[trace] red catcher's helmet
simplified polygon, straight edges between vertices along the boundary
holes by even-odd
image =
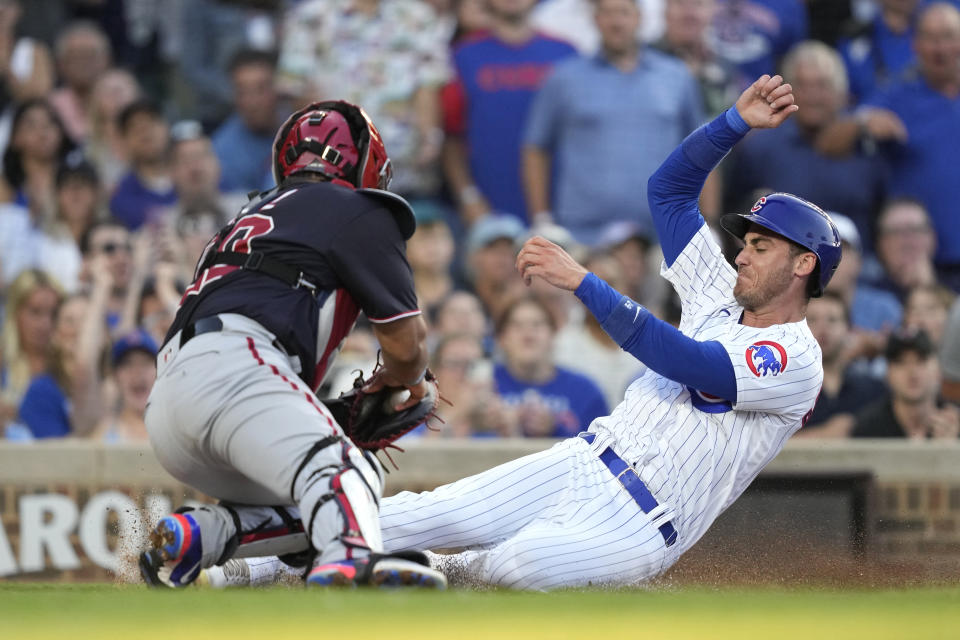
[[[358,106],[342,101],[327,101],[313,103],[291,115],[280,128],[274,142],[272,168],[277,185],[284,179],[298,172],[315,172],[334,180],[343,181],[357,188],[388,189],[392,176],[391,165],[379,132],[365,112]]]

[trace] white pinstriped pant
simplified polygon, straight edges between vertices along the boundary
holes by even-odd
[[[572,437],[545,451],[522,458],[420,495],[406,491],[382,500],[380,518],[385,550],[468,548],[457,555],[439,557],[438,566],[456,580],[461,571],[468,579],[505,587],[525,589],[545,589],[593,585],[630,585],[655,577],[676,561],[678,544],[668,549],[660,532],[584,440]]]

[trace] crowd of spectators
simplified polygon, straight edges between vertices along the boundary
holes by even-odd
[[[431,362],[446,400],[441,417],[411,438],[568,437],[611,410],[646,367],[621,350],[568,293],[521,281],[513,265],[518,247],[534,233],[558,243],[619,290],[676,324],[678,303],[658,273],[661,257],[646,198],[647,177],[689,132],[727,108],[746,85],[762,73],[781,73],[793,86],[800,111],[781,128],[751,133],[708,179],[700,206],[710,225],[726,212],[742,211],[764,192],[785,191],[810,199],[832,213],[841,233],[845,257],[826,294],[808,306],[808,322],[823,351],[824,383],[817,407],[798,437],[957,438],[960,430],[960,208],[960,173],[952,156],[960,146],[960,0],[120,0],[0,0],[0,436],[14,441],[66,436],[124,443],[146,439],[142,416],[155,373],[154,359],[206,240],[239,211],[250,192],[273,187],[270,158],[274,133],[288,113],[312,100],[343,99],[362,105],[381,130],[394,167],[394,189],[412,203],[419,225],[407,248],[421,307],[428,322]],[[362,318],[318,393],[335,395],[377,362],[377,343]]]

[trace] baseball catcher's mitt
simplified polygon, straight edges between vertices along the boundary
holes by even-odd
[[[374,452],[390,447],[399,449],[393,442],[435,415],[440,396],[434,374],[427,370],[425,379],[429,382],[429,392],[419,403],[400,411],[395,411],[393,407],[405,400],[401,395],[404,389],[395,387],[384,387],[377,391],[368,392],[363,389],[369,383],[360,372],[354,381],[352,390],[342,394],[338,398],[324,399],[324,403],[345,433],[356,446]]]

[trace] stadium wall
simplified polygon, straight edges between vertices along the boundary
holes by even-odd
[[[678,580],[729,582],[730,572],[772,581],[802,579],[805,573],[842,570],[863,575],[887,575],[894,566],[903,580],[933,570],[939,575],[960,576],[960,442],[792,441],[671,573]],[[83,581],[136,580],[131,561],[138,540],[143,540],[145,523],[187,501],[206,498],[172,479],[159,465],[148,446],[109,446],[81,441],[54,441],[32,444],[0,443],[0,580]],[[387,494],[403,490],[425,490],[548,446],[551,440],[497,440],[472,442],[431,440],[411,443],[405,452],[392,454],[400,467],[388,475]]]

